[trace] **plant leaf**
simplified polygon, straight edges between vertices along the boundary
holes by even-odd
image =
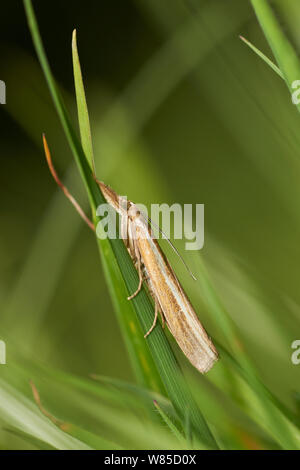
[[[191,417],[191,422],[194,432],[207,448],[219,448],[212,434],[185,381],[173,352],[161,327],[158,325],[146,340],[155,363],[170,399],[181,420],[184,420],[186,407],[190,407]],[[91,169],[80,143],[71,125],[70,119],[58,92],[56,84],[50,69],[40,36],[31,1],[23,0],[34,44],[59,116],[88,194],[94,216],[95,226],[100,220],[94,215],[98,204],[106,203],[92,174]],[[123,277],[129,294],[135,291],[138,281],[138,276],[124,244],[120,239],[112,240],[98,240],[101,256],[107,258],[111,257],[113,252]],[[139,293],[132,301],[142,327],[143,332],[147,332],[153,323],[153,305],[144,289]]]
[[[109,255],[109,247],[105,241],[103,243],[99,242],[100,251],[100,255],[107,250],[107,256],[101,256],[104,269],[112,301],[114,306],[127,348],[133,369],[140,384],[165,394],[165,390],[159,376],[148,347],[144,340],[138,319],[134,313],[134,309],[130,301],[128,303],[126,288],[116,261],[114,257]],[[79,126],[81,137],[81,141],[86,157],[95,172],[94,158],[89,116],[81,69],[80,61],[78,53],[76,29],[74,30],[72,40],[72,50],[74,77],[77,105]]]
[[[269,3],[265,0],[251,0],[252,5],[262,29],[271,48],[287,85],[291,93],[294,91],[293,86],[294,81],[300,79],[300,63],[298,55],[282,30],[278,21]],[[298,110],[300,113],[300,104],[296,104]]]
[[[273,62],[261,51],[257,48],[248,40],[242,36],[240,34],[240,39],[249,47],[264,61],[270,66],[272,70],[276,72],[282,79],[284,79],[284,75],[283,74],[277,65]]]
[[[165,423],[178,440],[184,447],[183,446],[184,450],[187,446],[187,443],[184,437],[169,417],[163,410],[160,406],[156,400],[154,400],[154,405],[160,415]]]

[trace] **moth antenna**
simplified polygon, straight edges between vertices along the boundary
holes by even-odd
[[[45,154],[48,166],[51,173],[54,179],[57,184],[62,190],[65,195],[69,200],[81,217],[94,232],[96,230],[95,229],[94,225],[84,212],[83,210],[76,200],[71,194],[66,187],[61,181],[58,176],[54,167],[45,134],[43,134],[43,142]]]
[[[147,219],[149,223],[153,226],[160,232],[171,247],[176,254],[180,259],[184,265],[186,269],[192,278],[196,281],[197,279],[190,269],[185,261],[182,256],[173,244],[160,227],[156,223],[152,221],[150,217],[146,216],[141,212],[142,215],[147,222]]]

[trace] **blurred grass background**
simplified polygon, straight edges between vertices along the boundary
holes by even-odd
[[[76,26],[89,107],[98,177],[134,201],[144,203],[205,203],[205,246],[201,253],[216,288],[265,384],[291,410],[297,411],[296,393],[299,389],[299,369],[291,363],[291,343],[300,336],[299,251],[300,220],[299,209],[299,117],[282,81],[237,38],[241,33],[272,57],[249,2],[237,0],[165,0],[114,0],[110,2],[54,2],[34,3],[49,61],[75,119],[76,114],[72,71],[71,34]],[[42,154],[41,135],[44,130],[52,147],[57,169],[82,204],[87,207],[85,196],[34,53],[21,2],[13,1],[2,8],[0,79],[7,83],[7,104],[0,107],[1,143],[1,259],[0,294],[1,316],[0,338],[7,342],[7,366],[0,367],[0,377],[12,374],[12,362],[21,367],[21,358],[38,361],[47,369],[56,368],[85,378],[91,373],[134,381],[126,352],[99,264],[97,249],[92,236],[52,181]],[[201,284],[190,281],[179,262],[166,250],[209,333],[231,349],[226,338],[204,305]],[[279,0],[272,2],[283,29],[296,49],[300,49],[300,38],[297,26],[300,19],[300,8],[295,0]],[[180,361],[188,371],[199,399],[211,384],[189,367],[186,360],[178,353]],[[223,380],[228,387],[226,406],[233,406],[239,387],[227,377],[225,369]],[[193,271],[198,269],[198,254],[183,251],[183,242],[178,246]],[[0,445],[10,448],[20,445],[17,436],[3,433]],[[220,420],[225,406],[220,397],[220,410],[207,411],[210,418]],[[237,413],[235,426],[243,428],[245,417]]]

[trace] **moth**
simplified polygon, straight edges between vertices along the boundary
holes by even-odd
[[[160,312],[163,326],[165,322],[180,348],[193,365],[202,373],[208,372],[219,357],[215,347],[198,318],[188,298],[167,259],[153,234],[149,222],[134,203],[119,195],[112,189],[102,182],[97,180],[103,195],[108,203],[120,214],[121,222],[121,236],[139,274],[139,284],[136,292],[127,298],[130,300],[138,294],[144,281],[146,283],[155,305],[155,312],[153,324],[145,336],[146,337],[153,331]]]
[[[163,326],[166,324],[182,351],[196,369],[203,373],[208,372],[218,359],[218,353],[212,341],[197,316],[188,298],[167,259],[153,234],[148,219],[142,214],[137,205],[123,197],[118,195],[115,191],[95,177],[103,195],[109,205],[113,207],[120,216],[120,223],[121,236],[139,274],[139,283],[135,292],[127,300],[131,300],[140,292],[144,281],[155,304],[155,311],[153,323],[149,330],[145,335],[145,339],[152,332],[156,325],[159,313],[161,317]],[[44,146],[48,164],[54,178],[81,216],[90,227],[94,229],[94,227],[67,189],[60,181],[53,166],[48,146],[44,136]]]

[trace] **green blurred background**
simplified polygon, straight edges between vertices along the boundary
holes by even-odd
[[[244,35],[271,57],[270,51],[249,2],[245,0],[165,0],[53,1],[34,2],[43,40],[52,68],[76,122],[71,51],[71,31],[77,27],[78,42],[90,113],[98,177],[132,200],[141,203],[205,203],[205,246],[201,253],[224,305],[235,323],[264,382],[289,408],[296,409],[294,394],[299,389],[300,367],[291,363],[291,342],[300,337],[299,240],[300,236],[299,143],[300,119],[283,82],[240,41],[239,34]],[[0,319],[0,338],[7,342],[7,366],[0,366],[0,375],[9,367],[11,358],[19,357],[37,360],[45,365],[83,376],[93,373],[134,380],[104,279],[94,238],[53,182],[43,157],[41,134],[45,132],[59,173],[85,208],[87,202],[34,52],[21,1],[14,0],[1,5],[1,46],[0,79],[7,83],[7,104],[0,107],[1,149]],[[300,51],[300,6],[296,0],[280,0],[273,3],[284,30],[295,47]],[[227,344],[215,321],[207,312],[201,299],[201,285],[190,280],[178,261],[174,260],[175,267],[201,318],[212,336]],[[177,245],[192,270],[197,270],[198,253],[185,253],[183,242]],[[180,353],[179,360],[190,368]]]

